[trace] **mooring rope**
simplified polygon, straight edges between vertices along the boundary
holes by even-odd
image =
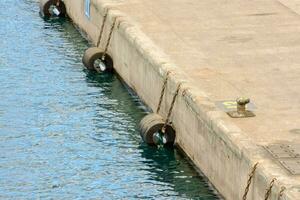
[[[104,29],[105,24],[107,17],[109,9],[108,11],[108,8],[103,18],[102,25],[101,26],[99,35],[98,40],[96,46],[97,47],[99,47],[102,37]]]
[[[113,30],[115,26],[117,20],[117,16],[114,20],[114,21],[111,27],[107,42],[106,41],[106,45],[104,51],[104,52],[101,59],[104,60],[105,60],[105,58],[108,48],[109,45],[112,37]]]
[[[161,130],[163,134],[164,132],[165,134],[165,131],[170,119],[170,117],[172,113],[173,108],[177,97],[182,84],[183,83],[179,83],[179,86],[178,84],[177,89],[173,97],[171,105],[169,110],[168,113],[167,117],[165,121],[164,125]]]
[[[247,199],[247,195],[249,191],[250,186],[252,182],[252,180],[254,176],[256,170],[259,163],[257,162],[252,168],[252,169],[248,176],[249,176],[248,180],[247,181],[247,185],[245,189],[244,194],[242,198],[242,200],[246,200]]]
[[[172,71],[168,71],[164,80],[160,96],[159,101],[156,112],[158,114],[160,110],[162,101],[163,99],[166,87],[169,76],[169,75],[171,72]]]
[[[283,194],[286,189],[286,187],[282,186],[278,196],[278,200],[280,200],[282,198]]]
[[[264,200],[268,200],[271,194],[272,190],[273,187],[276,180],[276,178],[273,178],[269,185],[269,186],[266,191]]]

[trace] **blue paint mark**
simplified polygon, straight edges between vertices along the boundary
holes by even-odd
[[[89,19],[90,17],[90,0],[85,0],[85,14]]]

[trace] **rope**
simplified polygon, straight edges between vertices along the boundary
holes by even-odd
[[[108,48],[109,45],[112,37],[113,30],[115,26],[117,19],[118,18],[115,18],[110,30],[109,36],[105,47],[103,55],[101,59],[101,60],[105,60],[106,55]]]
[[[177,87],[177,89],[172,100],[172,102],[169,110],[168,113],[166,120],[164,124],[164,125],[161,130],[163,134],[164,133],[165,133],[166,128],[169,122],[170,117],[172,113],[173,108],[177,97],[182,83],[180,83]]]
[[[248,176],[249,176],[248,180],[247,181],[247,185],[245,189],[244,194],[242,198],[242,200],[246,200],[247,199],[247,195],[249,191],[250,186],[256,170],[259,163],[257,162],[252,168],[252,169]]]
[[[167,83],[169,76],[169,75],[171,72],[172,71],[168,71],[166,75],[166,77],[163,84],[160,97],[159,100],[158,106],[156,112],[157,113],[159,113],[161,106],[161,105],[163,98]]]
[[[273,178],[269,185],[269,186],[266,191],[264,200],[268,200],[271,194],[272,189],[276,180],[276,178]]]
[[[104,29],[104,26],[107,18],[108,12],[108,8],[103,18],[102,24],[100,30],[99,37],[97,42],[96,47],[99,47],[102,37]]]
[[[283,194],[286,189],[284,186],[282,186],[278,196],[278,200],[280,200],[282,198]]]

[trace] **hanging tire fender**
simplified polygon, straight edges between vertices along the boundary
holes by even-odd
[[[140,122],[139,127],[141,136],[144,142],[145,142],[150,145],[155,145],[153,138],[154,133],[159,132],[163,127],[165,122],[163,118],[159,115],[154,113],[153,113],[146,115]],[[166,126],[165,135],[167,141],[166,145],[173,145],[175,141],[175,131],[171,125],[169,124]]]
[[[49,11],[51,5],[56,5],[57,2],[59,2],[59,6],[57,6],[57,8],[60,12],[59,17],[63,17],[66,16],[66,8],[64,2],[60,0],[40,0],[39,5],[40,9],[40,13],[42,16],[43,17],[51,17],[51,13]]]
[[[94,65],[96,60],[101,59],[104,53],[103,54],[102,50],[96,47],[90,47],[85,51],[83,56],[82,61],[85,67],[90,70],[94,71],[96,70]],[[103,61],[106,67],[105,73],[106,72],[112,72],[113,70],[113,61],[111,57],[107,54],[106,53],[105,57],[104,61]]]

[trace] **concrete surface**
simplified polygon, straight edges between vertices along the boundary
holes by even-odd
[[[84,15],[84,0],[65,0],[69,15],[77,26],[86,34],[90,40],[96,43],[105,10],[109,8],[109,18],[104,33],[106,39],[113,20],[116,16],[118,26],[114,32],[109,51],[114,60],[116,70],[128,85],[133,88],[145,103],[155,111],[164,76],[170,69],[172,77],[168,84],[166,96],[163,102],[161,115],[165,117],[178,82],[184,82],[183,88],[175,105],[172,120],[177,132],[177,143],[203,172],[226,199],[241,199],[251,167],[257,162],[260,162],[247,199],[257,200],[263,199],[265,191],[273,177],[277,179],[270,199],[276,199],[281,186],[287,187],[281,199],[300,199],[300,175],[292,175],[267,153],[263,145],[291,142],[300,144],[300,42],[300,3],[295,0],[254,0],[250,1],[238,0],[131,0],[92,0],[90,19]],[[249,97],[256,107],[254,118],[236,119],[231,118],[215,104],[219,101],[233,100],[241,96]]]

